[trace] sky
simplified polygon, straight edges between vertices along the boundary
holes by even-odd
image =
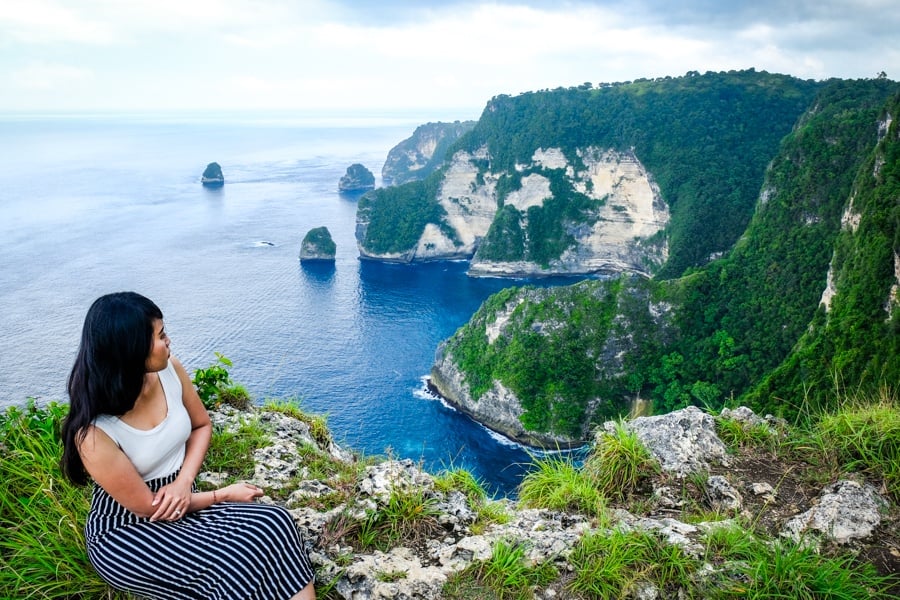
[[[351,0],[0,0],[0,111],[68,113],[86,111],[329,111],[337,113],[412,111],[476,118],[492,96],[578,85],[750,68],[811,79],[874,77],[884,71],[890,79],[900,79],[900,2],[894,0],[603,0],[590,1],[544,0],[447,1]]]

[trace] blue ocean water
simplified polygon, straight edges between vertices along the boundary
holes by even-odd
[[[365,453],[421,460],[429,470],[460,466],[469,469],[496,494],[512,493],[530,459],[525,449],[505,441],[428,395],[423,387],[438,343],[463,325],[489,294],[522,281],[467,278],[465,263],[435,263],[413,266],[360,261],[354,237],[356,198],[337,193],[337,181],[351,163],[361,162],[378,177],[388,151],[425,120],[397,116],[359,118],[133,115],[50,116],[0,115],[0,408],[25,402],[27,398],[65,401],[65,380],[76,350],[84,314],[95,297],[111,291],[134,290],[151,297],[163,310],[173,350],[190,371],[212,364],[218,351],[233,361],[232,377],[258,398],[298,398],[305,410],[324,415],[339,442]],[[301,265],[297,258],[301,240],[309,228],[327,226],[338,246],[335,265]],[[198,176],[212,160],[221,164],[227,184],[218,190],[201,187]]]

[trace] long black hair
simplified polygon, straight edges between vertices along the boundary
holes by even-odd
[[[68,379],[69,411],[62,425],[61,432],[63,447],[61,466],[64,473],[75,484],[84,485],[88,478],[77,447],[86,434],[86,428],[101,414],[120,416],[132,409],[142,389],[154,331],[154,321],[163,318],[161,310],[149,299],[134,292],[119,292],[102,296],[94,301],[87,313],[76,358]]]

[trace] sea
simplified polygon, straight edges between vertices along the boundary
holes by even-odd
[[[65,381],[74,358],[85,313],[94,299],[107,292],[133,290],[152,298],[162,310],[174,353],[190,371],[216,363],[216,352],[232,361],[231,375],[261,403],[269,399],[294,400],[307,412],[324,415],[339,444],[367,455],[414,459],[430,472],[459,468],[471,470],[493,496],[511,496],[538,453],[508,441],[453,409],[428,392],[426,382],[438,344],[465,323],[491,293],[530,281],[467,277],[465,261],[402,265],[360,260],[355,238],[357,196],[338,193],[337,182],[352,163],[363,163],[381,182],[381,170],[390,149],[428,120],[454,120],[431,115],[219,114],[0,114],[0,409],[29,402],[66,402]],[[303,235],[320,225],[328,228],[338,248],[334,264],[299,263],[298,255]],[[200,177],[208,162],[220,163],[227,183],[219,188],[202,187]]]

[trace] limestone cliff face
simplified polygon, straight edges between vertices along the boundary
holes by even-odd
[[[389,152],[382,170],[382,181],[387,185],[400,185],[407,182],[422,179],[435,170],[444,160],[446,152],[450,145],[475,126],[475,121],[458,121],[451,123],[428,123],[417,127],[412,136],[396,145]]]
[[[480,178],[476,163],[487,159],[487,150],[483,148],[472,154],[460,151],[453,156],[447,167],[438,192],[437,201],[446,213],[445,221],[456,233],[457,241],[450,240],[434,223],[426,226],[415,252],[415,257],[422,260],[471,258],[478,245],[490,227],[497,210],[496,195],[496,177],[488,174]]]
[[[530,164],[517,165],[520,186],[504,196],[503,203],[519,210],[522,231],[528,231],[528,208],[541,206],[552,197],[550,171],[563,171],[567,186],[593,200],[595,210],[563,224],[566,233],[573,241],[562,255],[546,264],[540,264],[523,255],[514,260],[500,261],[482,257],[478,251],[498,212],[498,181],[505,174],[484,169],[491,159],[486,147],[473,152],[459,151],[447,161],[435,199],[444,213],[443,224],[427,223],[415,247],[389,255],[373,253],[360,243],[363,258],[403,262],[471,258],[470,276],[534,276],[558,274],[619,273],[625,272],[652,275],[668,258],[667,238],[662,233],[669,221],[669,210],[650,174],[633,154],[590,147],[578,151],[578,168],[558,149],[537,149]],[[364,241],[366,223],[359,221],[357,238]],[[446,232],[448,228],[455,234],[452,239]]]
[[[526,275],[608,273],[630,272],[651,276],[668,258],[668,245],[662,233],[669,221],[669,210],[651,176],[633,154],[590,147],[577,152],[585,169],[577,170],[559,149],[540,149],[534,153],[531,165],[518,165],[518,170],[531,172],[521,179],[521,188],[507,196],[505,203],[513,206],[523,214],[523,229],[527,229],[527,210],[533,206],[541,206],[552,197],[549,178],[538,173],[531,173],[536,168],[564,170],[568,181],[574,190],[598,202],[599,208],[592,214],[585,214],[582,221],[565,223],[566,232],[574,238],[574,243],[557,259],[544,266],[528,260],[501,262],[483,259],[476,253],[470,268],[471,275]]]

